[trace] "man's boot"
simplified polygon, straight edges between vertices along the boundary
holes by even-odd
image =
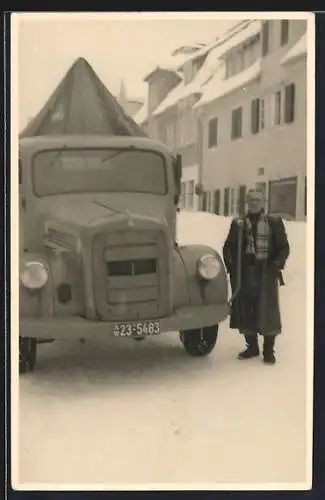
[[[276,359],[274,353],[275,336],[271,335],[273,336],[264,336],[264,340],[263,355],[264,363],[272,365],[276,363]]]
[[[252,334],[250,335],[245,335],[245,339],[247,344],[247,348],[243,351],[238,354],[238,359],[248,359],[259,356],[259,352],[258,339],[257,334]]]

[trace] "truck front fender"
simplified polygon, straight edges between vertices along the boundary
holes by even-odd
[[[187,305],[196,305],[225,304],[228,299],[228,283],[225,268],[222,259],[215,249],[204,245],[189,245],[180,247],[175,250],[174,259],[174,298],[175,306],[179,307]],[[212,254],[217,258],[220,264],[220,271],[217,277],[208,281],[202,279],[197,272],[197,265],[200,258],[207,253]]]

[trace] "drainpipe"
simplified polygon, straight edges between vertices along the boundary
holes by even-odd
[[[203,174],[204,151],[204,137],[203,118],[203,114],[202,110],[199,110],[198,113],[198,184],[202,186]],[[199,200],[199,210],[201,210],[203,205],[203,193],[202,190],[198,196]]]

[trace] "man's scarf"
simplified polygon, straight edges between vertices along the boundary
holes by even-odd
[[[246,234],[246,254],[255,255],[257,260],[265,260],[268,258],[269,242],[269,237],[270,229],[268,220],[265,215],[261,215],[261,216],[257,222],[256,238],[255,243],[252,228],[252,224],[248,216],[245,218]]]

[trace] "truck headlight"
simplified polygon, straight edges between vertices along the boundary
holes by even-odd
[[[35,290],[42,288],[46,284],[48,280],[48,271],[45,265],[38,261],[30,261],[24,263],[21,271],[20,272],[20,278],[22,282],[25,287],[30,289]]]
[[[207,280],[211,280],[215,278],[219,273],[221,268],[221,265],[218,259],[212,254],[205,254],[199,259],[197,267],[198,273],[203,279]]]

